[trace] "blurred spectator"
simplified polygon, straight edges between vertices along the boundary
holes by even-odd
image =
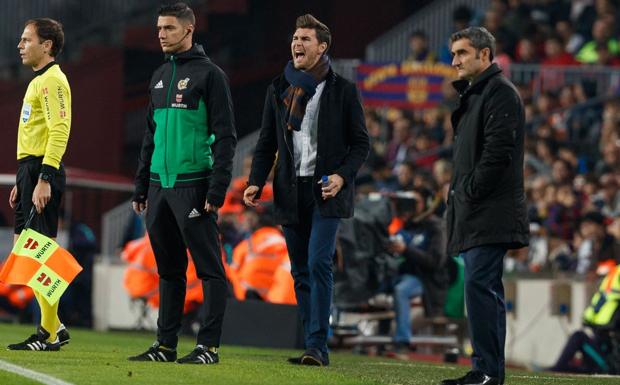
[[[599,179],[601,188],[597,194],[593,198],[594,203],[598,210],[604,215],[608,217],[614,217],[620,215],[620,187],[617,179],[614,174],[604,174]]]
[[[597,268],[600,263],[605,262],[611,259],[620,262],[617,255],[614,255],[616,244],[615,240],[612,235],[607,234],[605,224],[605,217],[599,212],[593,211],[584,214],[579,225],[579,233],[575,240],[574,245],[576,252],[576,272],[579,274],[593,273]]]
[[[598,59],[598,54],[596,48],[598,44],[607,44],[609,53],[614,56],[620,54],[620,45],[617,40],[612,35],[612,26],[606,21],[602,19],[597,19],[592,26],[592,40],[586,43],[579,51],[576,57],[577,60],[583,63],[595,63]]]
[[[370,137],[371,147],[371,155],[368,157],[384,157],[386,153],[387,141],[387,134],[384,129],[378,117],[373,113],[368,110],[365,113],[365,120],[367,129]]]
[[[503,20],[503,24],[513,35],[517,36],[523,33],[522,32],[527,30],[527,28],[531,21],[531,16],[530,18],[531,10],[530,5],[524,1],[518,0],[510,0],[509,3],[510,6]]]
[[[93,267],[94,261],[98,248],[97,240],[91,228],[83,223],[75,220],[70,223],[69,238],[69,244],[68,251],[74,256],[76,260],[83,268],[82,272],[76,277],[63,296],[61,304],[61,309],[65,316],[61,319],[66,319],[69,324],[88,327],[92,327],[92,297],[93,275]]]
[[[545,123],[551,123],[551,118],[552,114],[558,105],[558,101],[556,95],[551,91],[546,91],[541,93],[536,100],[536,104],[535,104],[538,115]],[[549,129],[549,135],[544,135],[539,132],[537,136],[541,137],[549,138],[553,137],[553,132],[549,127],[545,127],[545,129]]]
[[[544,65],[577,65],[581,64],[569,53],[565,51],[563,39],[558,35],[553,34],[545,40],[545,58],[541,64]]]
[[[540,272],[546,265],[549,252],[549,239],[545,228],[538,223],[534,222],[530,222],[530,245],[527,251],[528,255],[528,259],[526,265],[526,269],[532,272]]]
[[[607,227],[607,233],[613,237],[614,241],[614,249],[613,256],[615,261],[618,262],[620,261],[620,216],[616,216]]]
[[[408,159],[416,166],[428,170],[432,169],[432,165],[438,158],[437,152],[433,151],[436,145],[428,131],[424,130],[418,133],[413,140],[413,142],[408,152]]]
[[[475,25],[476,23],[474,19],[474,12],[466,5],[460,5],[455,8],[452,15],[452,32],[459,31],[466,28],[471,25]],[[439,62],[450,65],[452,61],[452,57],[449,46],[449,42],[448,44],[443,45],[440,51],[439,58]]]
[[[145,233],[144,217],[136,214],[133,210],[128,209],[131,213],[124,230],[123,235],[121,240],[121,244],[117,245],[119,250],[121,250],[125,247],[127,243],[133,240],[138,239],[143,237]]]
[[[0,282],[0,313],[4,316],[8,315],[16,317],[21,322],[32,322],[32,316],[29,311],[33,306],[31,304],[34,297],[34,293],[30,287],[22,285],[11,285]],[[0,268],[3,266],[0,263]]]
[[[250,222],[252,223],[251,234],[234,248],[233,259],[228,272],[229,279],[232,283],[235,297],[240,300],[249,299],[255,299],[266,300],[269,291],[273,285],[276,271],[288,258],[286,243],[282,233],[273,220],[270,205],[259,212],[253,209],[246,209],[246,218],[253,218]]]
[[[412,193],[410,198],[398,198],[396,215],[402,220],[403,227],[394,233],[390,239],[389,251],[402,257],[402,262],[399,269],[399,276],[395,278],[394,295],[394,306],[396,313],[396,330],[394,341],[398,350],[408,350],[411,336],[410,307],[410,299],[423,295],[426,316],[435,316],[442,315],[449,278],[444,267],[446,262],[445,247],[445,232],[443,222],[429,210],[428,204],[433,197],[433,192],[429,190],[419,190]]]
[[[536,141],[535,154],[528,154],[528,163],[533,165],[536,169],[538,174],[547,175],[551,175],[551,166],[556,158],[556,147],[555,141],[548,139],[540,139]]]
[[[444,141],[445,133],[443,126],[444,115],[448,112],[444,110],[439,108],[430,108],[424,110],[422,116],[422,123],[423,127],[421,132],[427,133],[431,142],[432,147],[435,147],[438,143],[442,143]]]
[[[615,171],[620,170],[620,148],[615,141],[608,141],[603,145],[602,154],[602,158],[596,163],[594,171],[596,175],[601,176],[606,173],[614,172]]]
[[[548,235],[567,241],[572,240],[580,215],[580,209],[578,200],[573,189],[572,185],[567,183],[561,185],[557,188],[555,201],[548,208],[547,217],[544,222],[545,227],[549,230]]]
[[[537,51],[536,46],[532,38],[528,38],[524,37],[519,40],[516,45],[515,52],[515,60],[521,64],[535,64],[539,63],[539,56]]]
[[[398,190],[398,185],[399,183],[397,178],[392,172],[391,168],[385,159],[381,158],[376,158],[374,162],[371,167],[372,178],[375,186],[374,190],[380,192],[389,192]]]
[[[596,132],[600,137],[600,143],[603,144],[613,142],[620,145],[620,138],[619,134],[620,130],[620,100],[614,99],[605,103],[602,113],[602,120],[601,125]],[[599,149],[604,146],[599,145]]]
[[[574,90],[573,94],[577,104],[568,112],[566,121],[569,140],[576,145],[577,150],[590,157],[596,156],[596,147],[601,131],[600,127],[602,110],[600,106],[588,103],[595,95],[595,86],[589,81],[582,81],[575,84],[573,88]]]
[[[442,99],[443,99],[440,106],[444,111],[444,116],[450,118],[450,112],[455,109],[458,103],[459,98],[458,94],[452,85],[453,79],[449,78],[445,78],[441,85]]]
[[[526,190],[528,203],[528,216],[531,222],[536,222],[541,223],[547,216],[547,208],[545,204],[545,196],[547,187],[550,183],[547,177],[540,176],[536,176],[529,185],[526,186]]]
[[[452,177],[452,163],[445,159],[439,159],[434,163],[433,168],[433,176],[437,184],[442,188],[445,186],[450,184]]]
[[[572,86],[567,85],[560,88],[557,103],[558,108],[552,113],[549,120],[554,132],[554,137],[558,140],[563,142],[567,141],[570,134],[569,131],[569,121],[572,117],[571,113],[571,109],[575,104],[576,101]],[[564,82],[564,74],[560,74],[557,77],[557,69],[541,69],[544,73],[544,80],[547,85],[551,82],[559,81]],[[556,71],[556,75],[552,73]]]
[[[601,66],[609,66],[616,67],[620,66],[620,58],[617,54],[612,54],[609,50],[609,44],[597,42],[595,47],[597,55],[597,59],[593,64]]]
[[[555,31],[562,39],[564,43],[564,47],[565,51],[573,55],[576,54],[585,42],[585,40],[582,35],[576,33],[570,20],[557,20],[555,27]]]
[[[504,43],[500,39],[496,39],[496,50],[494,58],[492,63],[497,63],[502,70],[505,76],[510,77],[510,64],[512,63],[512,59],[508,53],[504,50]]]
[[[592,35],[591,27],[597,18],[597,13],[594,4],[594,0],[573,0],[571,3],[570,19],[574,21],[576,31],[586,39],[591,39]]]
[[[411,61],[418,62],[426,64],[431,64],[437,62],[436,54],[429,49],[428,44],[428,40],[427,36],[425,32],[421,30],[417,30],[410,35],[409,40],[409,47],[410,51],[405,61]]]
[[[413,188],[418,190],[422,190],[426,189],[431,190],[436,190],[436,183],[433,178],[433,176],[430,170],[422,169],[418,168],[414,173],[413,180]]]
[[[395,167],[399,164],[406,160],[409,140],[410,136],[411,122],[406,117],[402,116],[393,121],[392,137],[387,146],[386,159],[389,163]]]
[[[620,266],[612,264],[606,276],[600,284],[598,290],[593,296],[583,315],[584,329],[574,332],[568,340],[555,364],[546,370],[561,372],[567,372],[587,374],[601,373],[616,374],[620,373],[620,359],[618,347],[619,341],[617,335],[620,329]],[[581,355],[580,360],[575,360],[579,351]]]
[[[413,189],[414,166],[410,163],[404,162],[397,167],[397,179],[398,183],[395,191],[408,191]]]
[[[486,28],[496,39],[501,41],[504,51],[509,52],[513,52],[516,42],[516,36],[502,24],[502,14],[505,10],[504,6],[500,6],[496,5],[495,7],[489,7],[485,13],[484,22],[483,20],[482,26]]]
[[[445,159],[438,159],[433,166],[433,178],[437,185],[436,199],[437,203],[437,207],[435,211],[435,214],[441,217],[446,209],[446,202],[448,198],[448,194],[450,189],[450,185],[452,178],[452,163]]]
[[[555,159],[552,165],[552,171],[551,173],[552,181],[558,185],[567,184],[571,184],[574,177],[574,171],[571,164],[567,161],[563,159]]]

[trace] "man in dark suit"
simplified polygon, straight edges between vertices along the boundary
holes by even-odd
[[[363,108],[355,85],[332,71],[327,53],[332,35],[327,27],[310,14],[298,17],[291,45],[292,59],[286,66],[283,74],[277,77],[267,89],[260,136],[257,143],[247,188],[244,193],[244,203],[249,206],[256,206],[267,177],[275,162],[274,191],[274,217],[283,227],[289,253],[297,301],[303,324],[306,349],[302,356],[289,359],[290,363],[321,366],[328,365],[327,338],[333,284],[332,265],[337,230],[340,219],[353,215],[354,181],[357,172],[369,154],[369,137],[365,126]]]
[[[460,96],[459,104],[452,116],[454,131],[454,170],[448,200],[447,216],[448,248],[449,255],[462,254],[465,266],[465,291],[470,333],[473,349],[472,360],[473,370],[461,378],[442,381],[441,385],[498,385],[504,382],[504,353],[506,326],[504,291],[502,283],[503,259],[507,250],[526,246],[528,242],[528,227],[523,180],[524,142],[524,111],[522,102],[514,85],[501,74],[501,69],[492,62],[495,49],[495,39],[485,28],[471,27],[451,35],[452,64],[457,70],[459,79],[453,83]]]

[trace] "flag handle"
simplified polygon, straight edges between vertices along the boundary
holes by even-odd
[[[31,223],[31,222],[36,214],[36,210],[34,206],[32,206],[28,217],[26,222],[25,223],[23,229],[25,230],[29,228]]]

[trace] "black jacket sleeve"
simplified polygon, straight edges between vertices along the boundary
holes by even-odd
[[[258,186],[261,191],[273,166],[277,150],[277,133],[275,115],[275,107],[272,102],[274,90],[273,85],[270,85],[267,90],[264,106],[260,131],[259,138],[256,145],[250,174],[248,184]],[[260,197],[260,190],[256,197]]]
[[[509,168],[513,160],[512,156],[516,147],[516,131],[519,127],[521,109],[521,101],[517,93],[509,84],[499,83],[490,93],[490,97],[485,102],[483,124],[483,144],[480,159],[465,184],[465,193],[473,199],[482,199],[489,195],[497,186],[497,182]]]
[[[215,136],[214,142],[211,146],[214,162],[207,195],[207,199],[209,203],[219,207],[223,205],[226,192],[230,182],[232,173],[233,160],[237,141],[235,126],[232,100],[228,84],[228,80],[222,69],[216,68],[210,72],[207,78],[207,91],[206,95],[208,127]]]
[[[344,91],[345,105],[345,123],[348,130],[348,135],[350,148],[348,154],[344,159],[342,165],[336,170],[336,174],[340,175],[344,180],[345,184],[353,183],[356,175],[359,170],[368,156],[370,148],[370,143],[368,133],[365,124],[365,119],[360,97],[356,86],[352,83],[348,83]]]
[[[144,203],[147,198],[150,174],[150,170],[151,160],[154,149],[154,139],[155,123],[153,119],[153,106],[152,102],[149,102],[146,119],[146,125],[141,150],[138,159],[138,166],[134,182],[135,186],[134,195],[132,199],[134,202]]]

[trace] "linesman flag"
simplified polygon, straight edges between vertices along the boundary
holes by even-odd
[[[42,295],[52,305],[58,301],[71,282],[75,278],[82,268],[68,251],[59,246],[54,240],[31,229],[24,229],[0,271],[0,281],[9,284],[26,285]]]

